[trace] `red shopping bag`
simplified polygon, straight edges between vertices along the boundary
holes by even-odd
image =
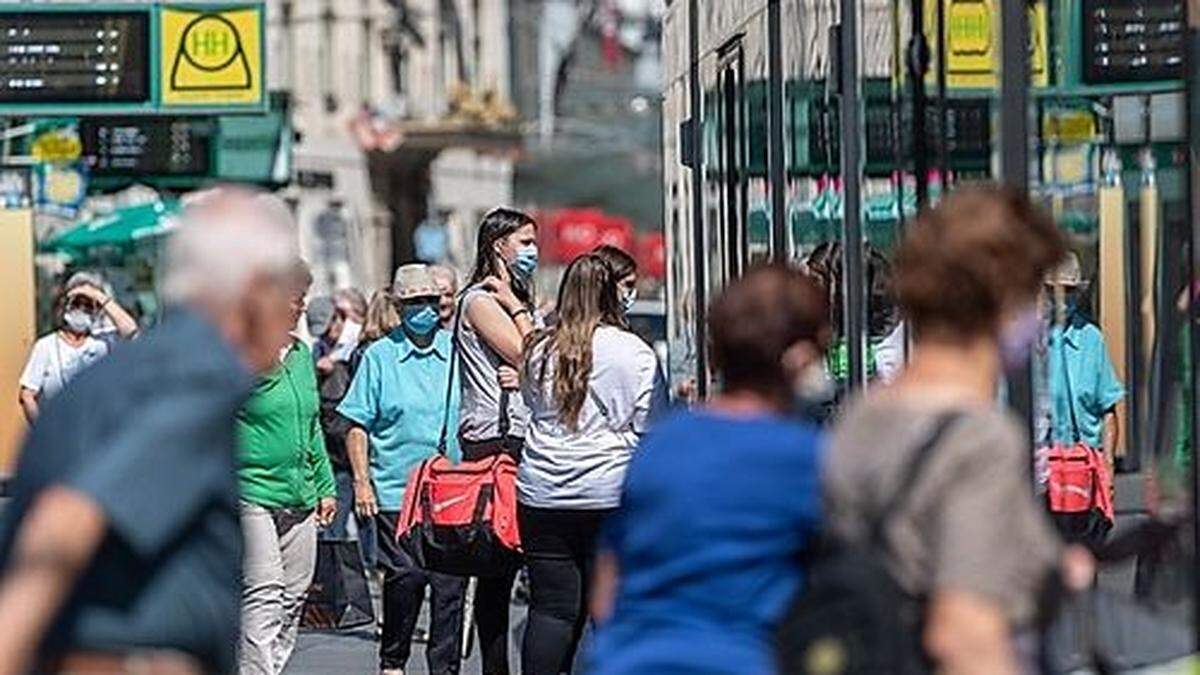
[[[439,572],[464,576],[491,576],[505,573],[519,562],[520,539],[516,516],[516,461],[507,453],[499,453],[477,461],[454,464],[444,455],[438,454],[419,465],[410,476],[398,525],[397,536],[402,547],[421,567]]]

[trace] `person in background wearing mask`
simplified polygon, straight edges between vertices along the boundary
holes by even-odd
[[[617,281],[618,295],[623,312],[627,314],[631,311],[637,299],[638,270],[636,260],[625,251],[615,246],[605,244],[595,248],[592,253],[598,256],[608,264],[612,270]]]
[[[379,657],[381,671],[386,675],[397,675],[405,670],[426,587],[431,589],[431,623],[426,657],[430,674],[459,673],[463,600],[467,579],[423,570],[402,549],[395,538],[409,475],[420,463],[436,454],[443,424],[456,425],[459,405],[458,387],[450,386],[450,401],[446,400],[447,380],[451,375],[451,334],[441,327],[438,308],[441,292],[425,264],[411,264],[397,268],[393,290],[401,314],[401,325],[372,344],[365,352],[348,392],[337,411],[352,423],[346,441],[354,479],[355,510],[361,518],[375,518],[378,533],[377,548],[385,572],[383,591],[383,625]],[[447,451],[452,460],[457,458],[457,440],[450,436]]]
[[[362,328],[368,306],[367,301],[362,292],[355,288],[346,288],[335,292],[333,297],[337,313],[343,320],[343,327],[335,349],[331,356],[338,361],[347,361],[359,342]]]
[[[627,328],[618,293],[617,276],[601,254],[586,254],[574,260],[565,271],[557,302],[559,321],[553,328],[533,335],[525,361],[521,392],[531,415],[517,481],[519,523],[532,598],[522,652],[523,673],[569,673],[588,614],[587,593],[592,574],[596,540],[601,524],[618,506],[625,470],[651,417],[667,408],[667,394],[654,351]]]
[[[107,316],[116,327],[120,338],[127,339],[137,334],[137,322],[110,296],[102,290],[103,281],[96,275],[85,272],[78,272],[69,278],[57,303],[57,315],[62,324],[57,330],[40,338],[34,345],[19,381],[19,401],[27,422],[32,425],[37,419],[40,405],[63,389],[75,375],[108,354],[110,344],[92,335],[100,316]]]
[[[1063,238],[1050,218],[1033,207],[1026,195],[1008,188],[973,187],[956,190],[912,222],[896,255],[894,283],[897,300],[916,337],[909,364],[892,384],[876,388],[848,406],[836,425],[823,477],[828,530],[846,544],[875,545],[906,594],[923,599],[920,643],[935,672],[1000,674],[1038,671],[1017,646],[1030,627],[1047,583],[1061,567],[1071,588],[1089,585],[1095,563],[1081,547],[1065,551],[1034,495],[1028,472],[1030,449],[1016,417],[996,404],[1002,377],[1025,363],[1040,332],[1038,294],[1044,275],[1066,255]],[[890,513],[882,543],[873,539],[874,523],[894,499],[917,451],[942,427],[899,509]]]
[[[533,316],[533,283],[538,261],[537,226],[532,217],[518,210],[500,207],[485,214],[478,228],[475,269],[461,299],[462,317],[454,329],[460,368],[462,398],[458,432],[464,459],[472,462],[504,451],[519,458],[528,420],[528,411],[517,392],[517,368],[522,364],[525,339],[535,328]],[[479,633],[484,675],[504,675],[508,674],[507,639],[510,603],[516,570],[497,570],[495,575],[478,579],[475,596],[475,618]]]
[[[439,290],[439,319],[443,328],[450,330],[454,319],[455,305],[455,299],[458,292],[458,281],[456,272],[450,267],[442,265],[432,265],[430,271]]]
[[[795,388],[808,369],[819,366],[830,334],[822,289],[802,272],[777,264],[754,268],[723,290],[710,308],[708,329],[716,371],[724,389],[703,406],[674,413],[648,432],[629,464],[619,508],[602,528],[593,603],[597,625],[589,672],[600,674],[719,672],[763,674],[774,672],[772,633],[802,582],[800,562],[820,523],[820,444],[817,430],[798,421],[791,413]]]
[[[357,289],[343,289],[334,293],[332,300],[334,311],[331,321],[320,335],[311,333],[319,338],[313,348],[318,373],[324,374],[332,371],[336,363],[348,363],[358,344],[367,309],[367,301]]]
[[[0,673],[169,673],[183,675],[235,672],[241,540],[238,519],[234,416],[253,386],[253,375],[273,368],[295,318],[287,307],[298,244],[288,209],[276,197],[219,187],[188,205],[166,245],[161,292],[167,307],[161,324],[79,376],[70,388],[45,404],[21,454],[0,523]]]
[[[240,675],[280,675],[295,646],[304,599],[315,572],[318,528],[330,525],[336,513],[336,487],[321,428],[319,396],[312,354],[307,346],[295,336],[276,356],[276,366],[260,379],[252,395],[237,415],[237,432],[240,451],[241,519],[244,538],[242,632],[239,654]],[[300,261],[293,271],[292,295],[288,300],[294,328],[305,311],[305,299],[312,280],[308,266]]]
[[[80,271],[71,275],[66,283],[66,288],[78,288],[93,299],[100,307],[102,311],[96,312],[91,332],[92,336],[105,342],[111,349],[121,340],[128,340],[137,336],[139,329],[137,320],[116,300],[112,287],[100,274],[87,271]]]

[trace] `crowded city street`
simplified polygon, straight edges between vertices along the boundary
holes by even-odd
[[[1179,675],[1200,673],[1200,377],[1200,0],[0,0],[0,421],[0,675],[770,675]]]

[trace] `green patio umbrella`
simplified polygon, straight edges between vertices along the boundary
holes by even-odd
[[[108,214],[79,222],[42,244],[40,248],[46,252],[59,252],[70,253],[98,247],[131,247],[138,241],[163,235],[174,227],[175,217],[180,209],[176,201],[155,201],[147,203],[119,208]]]

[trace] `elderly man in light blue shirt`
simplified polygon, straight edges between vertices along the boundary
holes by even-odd
[[[399,546],[395,537],[408,476],[421,462],[437,453],[442,429],[458,429],[459,386],[451,382],[453,353],[451,333],[440,327],[438,307],[440,293],[426,265],[404,265],[397,270],[393,291],[401,313],[402,324],[366,350],[348,392],[337,410],[354,425],[347,436],[347,450],[353,473],[356,510],[360,516],[376,518],[379,558],[385,569],[380,667],[384,674],[402,672],[408,659],[412,637],[426,586],[432,588],[430,637],[426,655],[430,673],[459,673],[462,608],[466,579],[422,570]],[[453,460],[458,456],[457,439],[449,433],[447,452]]]
[[[1046,281],[1053,295],[1061,297],[1064,303],[1062,321],[1056,321],[1049,332],[1047,348],[1049,409],[1049,441],[1063,443],[1082,442],[1093,448],[1103,449],[1110,466],[1119,440],[1119,431],[1116,407],[1126,395],[1125,387],[1117,377],[1102,331],[1078,306],[1078,295],[1083,282],[1078,258],[1072,253],[1066,262]]]

